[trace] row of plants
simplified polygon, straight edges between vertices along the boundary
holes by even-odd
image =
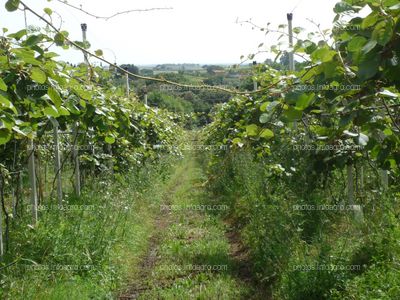
[[[141,261],[148,248],[149,237],[154,231],[154,219],[165,196],[167,188],[164,184],[171,173],[171,165],[176,163],[173,157],[164,157],[156,162],[142,166],[133,167],[130,171],[124,174],[116,174],[111,178],[106,174],[98,175],[87,182],[80,197],[69,195],[61,207],[53,201],[44,201],[39,206],[39,221],[35,226],[31,226],[30,207],[25,203],[18,219],[11,222],[8,250],[4,256],[0,268],[0,299],[114,299],[129,285],[132,275],[141,272]]]
[[[127,97],[124,87],[115,84],[116,71],[87,63],[73,66],[60,60],[52,49],[57,46],[66,50],[78,47],[90,49],[89,43],[75,42],[75,46],[67,39],[68,32],[55,30],[50,25],[42,28],[32,26],[11,34],[3,27],[0,39],[0,192],[1,196],[0,231],[0,298],[21,299],[62,299],[71,295],[71,286],[75,288],[73,295],[76,299],[91,298],[110,298],[121,283],[123,277],[129,275],[128,267],[138,262],[139,256],[145,250],[159,191],[152,194],[156,199],[143,196],[150,189],[160,185],[168,174],[174,157],[181,157],[179,146],[185,119],[167,110],[145,106],[133,92]],[[71,187],[67,187],[66,176],[73,178],[77,168],[72,157],[77,148],[82,186],[82,195],[78,196]],[[63,198],[61,203],[55,200],[56,175],[63,173]],[[37,192],[31,184],[32,178],[28,174],[28,161],[33,161],[37,163],[33,176],[37,181]],[[7,1],[5,6],[8,11],[17,11],[21,1]],[[53,13],[50,8],[45,8],[43,17],[51,22]],[[53,164],[57,152],[61,155],[60,169]],[[38,193],[38,203],[31,203],[29,199],[34,193]],[[38,215],[38,223],[32,215],[33,206]],[[54,137],[54,127],[58,128],[58,142]],[[95,55],[102,56],[102,50],[97,50]],[[131,261],[126,265],[127,255]]]
[[[293,48],[295,55],[302,57],[304,68],[296,71],[277,70],[267,65],[253,77],[265,92],[245,97],[235,97],[215,111],[213,123],[206,127],[204,134],[205,143],[209,145],[226,146],[208,158],[209,185],[219,200],[230,206],[230,214],[239,230],[253,263],[254,274],[261,283],[271,288],[275,299],[392,299],[400,297],[398,260],[399,256],[398,236],[400,232],[398,199],[399,195],[400,139],[400,98],[398,82],[400,46],[399,28],[400,5],[398,1],[346,0],[337,3],[334,9],[336,16],[333,30],[323,30],[318,27],[316,32],[306,33],[300,28],[294,28],[296,42]],[[284,45],[271,46],[271,51],[279,56],[285,51]],[[267,33],[275,32],[267,28],[262,28]]]

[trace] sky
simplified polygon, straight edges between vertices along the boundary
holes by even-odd
[[[257,52],[260,43],[265,43],[261,50],[268,50],[270,46],[277,43],[277,35],[266,36],[259,30],[252,30],[252,26],[247,24],[240,25],[236,22],[251,19],[254,24],[264,27],[271,22],[270,28],[277,28],[279,24],[287,24],[286,13],[294,12],[294,27],[299,26],[315,32],[316,28],[308,19],[312,19],[323,28],[330,28],[334,17],[333,8],[337,0],[204,0],[200,1],[188,0],[114,0],[110,1],[92,0],[68,0],[68,3],[78,6],[95,15],[108,16],[121,11],[162,7],[169,7],[173,9],[124,14],[108,20],[96,19],[55,0],[24,0],[28,6],[43,14],[43,8],[48,7],[62,16],[62,29],[68,31],[72,40],[81,40],[82,36],[80,24],[87,23],[88,28],[87,35],[92,50],[103,49],[104,57],[119,64],[130,63],[141,65],[172,63],[229,64],[239,63],[241,56]],[[0,27],[7,27],[11,33],[25,28],[24,13],[20,11],[10,13],[6,11],[3,3],[0,7]],[[74,63],[82,62],[82,53],[76,50],[51,49],[61,55],[60,59]],[[42,25],[37,17],[27,13],[27,25]],[[54,22],[58,28],[61,23],[60,18],[53,14]],[[263,60],[265,56],[258,56],[255,60]]]

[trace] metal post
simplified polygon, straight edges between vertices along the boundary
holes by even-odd
[[[292,13],[288,13],[287,15],[289,34],[289,45],[292,49],[291,53],[290,51],[289,54],[289,69],[290,71],[294,71],[295,69],[294,54],[293,43],[293,15]]]
[[[82,39],[85,44],[87,40],[86,32],[87,34],[87,25],[86,23],[82,23],[81,25],[82,35]],[[84,60],[85,64],[89,65],[88,57],[86,52],[83,52],[84,56]]]

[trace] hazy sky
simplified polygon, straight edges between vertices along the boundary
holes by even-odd
[[[118,63],[150,64],[169,63],[240,63],[240,56],[256,52],[260,43],[264,42],[267,47],[276,42],[276,38],[268,38],[258,30],[252,30],[250,25],[238,25],[235,20],[247,20],[251,18],[257,24],[264,26],[269,22],[276,27],[280,24],[287,23],[286,13],[290,12],[297,6],[294,12],[294,26],[300,26],[312,30],[316,28],[306,19],[312,19],[320,24],[324,28],[330,28],[334,17],[333,8],[337,0],[204,0],[200,1],[186,0],[115,0],[111,1],[91,0],[67,0],[69,2],[95,14],[107,16],[120,11],[158,7],[173,7],[169,10],[134,13],[118,16],[107,21],[93,18],[53,0],[25,0],[25,3],[41,13],[45,7],[49,7],[63,16],[62,29],[69,31],[73,40],[81,40],[80,24],[84,22],[88,25],[88,38],[93,50],[102,49],[106,58],[114,61],[114,53]],[[5,10],[4,5],[5,1],[1,1],[0,14],[0,27],[7,27],[12,32],[24,28],[24,16],[22,11],[10,13]],[[82,54],[75,50],[61,50],[56,51],[62,54],[62,59],[74,62],[82,62]],[[40,25],[37,18],[28,13],[27,18],[28,25]],[[60,24],[58,17],[54,16],[54,23]]]

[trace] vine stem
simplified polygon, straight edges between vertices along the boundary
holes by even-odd
[[[99,16],[91,13],[81,8],[71,4],[66,1],[59,0],[55,0],[63,4],[80,11],[81,12],[97,19],[103,19],[107,21],[110,19],[123,14],[126,14],[134,12],[144,12],[160,10],[169,10],[174,9],[171,7],[159,7],[155,8],[139,9],[134,9],[118,12],[106,17],[107,16]]]

